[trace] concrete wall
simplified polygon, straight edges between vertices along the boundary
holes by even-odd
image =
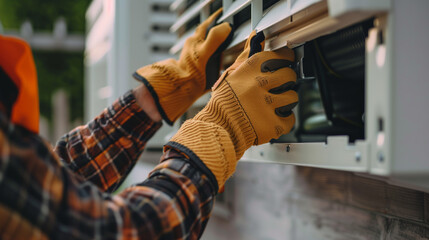
[[[206,240],[217,239],[244,239],[248,240],[273,239],[289,239],[293,240],[314,239],[429,239],[429,194],[395,186],[389,185],[384,181],[356,175],[348,172],[299,167],[285,165],[252,163],[240,162],[233,180],[226,187],[224,199],[230,200],[229,204],[221,201],[215,208],[219,206],[223,209],[222,214],[217,214],[215,210],[213,215],[202,238]],[[223,212],[228,208],[228,213]]]

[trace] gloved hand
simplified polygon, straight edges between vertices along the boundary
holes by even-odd
[[[263,33],[252,32],[245,45],[244,51],[240,54],[234,64],[225,71],[213,87],[212,97],[206,107],[192,119],[185,122],[177,133],[166,146],[175,148],[190,156],[194,154],[210,169],[217,179],[220,188],[224,185],[225,181],[234,173],[237,162],[251,145],[256,145],[267,143],[270,139],[278,137],[289,132],[295,123],[295,117],[291,110],[295,107],[298,101],[297,93],[291,89],[296,83],[296,75],[291,66],[294,60],[294,52],[288,48],[285,54],[280,54],[272,52],[260,52],[264,47],[264,38]]]
[[[135,72],[133,76],[146,85],[155,101],[162,117],[170,126],[178,118],[202,95],[210,89],[219,76],[220,66],[220,54],[228,45],[232,39],[233,34],[231,25],[226,22],[215,26],[210,29],[210,25],[214,24],[217,17],[223,10],[219,9],[206,20],[198,26],[193,36],[189,37],[186,41],[179,60],[171,59],[166,60],[142,67]]]

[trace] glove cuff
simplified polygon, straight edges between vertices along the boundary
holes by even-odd
[[[174,124],[174,121],[170,120],[166,113],[165,112],[160,102],[158,95],[151,84],[150,83],[147,79],[136,72],[133,75],[133,77],[137,80],[141,82],[146,86],[152,97],[162,118],[167,124],[172,125]]]
[[[187,120],[182,126],[178,132],[169,142],[178,143],[186,147],[198,156],[201,160],[210,170],[216,178],[220,189],[222,188],[226,181],[235,171],[237,163],[234,147],[228,132],[223,128],[213,123],[210,123],[197,120]]]
[[[153,98],[163,119],[171,126],[180,116],[184,114],[189,107],[205,92],[204,86],[200,86],[192,79],[195,79],[197,74],[193,72],[185,71],[181,70],[175,60],[171,59],[143,67],[137,70],[133,75],[136,80],[140,81],[147,87]]]
[[[233,142],[237,160],[239,160],[247,149],[254,144],[257,135],[247,115],[242,108],[236,95],[225,79],[216,87],[216,91],[212,92],[212,98],[204,109],[196,115],[193,119],[213,123],[222,127],[228,132],[232,141]]]

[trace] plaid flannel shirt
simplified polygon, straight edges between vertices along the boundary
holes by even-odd
[[[109,194],[118,187],[129,172],[142,152],[146,142],[161,125],[150,120],[136,103],[133,93],[128,92],[89,124],[76,128],[59,141],[54,152],[49,145],[38,136],[10,123],[4,114],[0,113],[0,239],[198,239],[203,231],[212,209],[214,197],[217,192],[217,183],[213,175],[196,156],[189,156],[173,149],[167,151],[161,158],[161,162],[142,183],[128,188],[116,195]]]

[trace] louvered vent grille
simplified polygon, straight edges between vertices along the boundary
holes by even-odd
[[[209,15],[223,6],[223,13],[217,22],[227,21],[233,24],[236,29],[234,39],[230,47],[238,44],[245,40],[253,28],[259,31],[263,30],[269,38],[270,37],[282,30],[293,22],[293,15],[306,8],[317,5],[320,9],[320,5],[326,12],[326,1],[320,0],[227,0],[177,0],[170,6],[170,10],[175,11],[178,16],[177,21],[171,26],[170,31],[176,33],[179,39],[174,46],[170,49],[170,53],[175,54],[179,53],[187,37],[191,35],[200,22],[205,20]]]
[[[151,10],[150,35],[149,37],[150,41],[150,51],[153,61],[159,61],[169,57],[169,51],[176,41],[177,37],[175,34],[170,32],[170,29],[176,20],[176,17],[170,12],[170,6],[174,0],[163,0],[161,1],[151,1],[149,6]]]

